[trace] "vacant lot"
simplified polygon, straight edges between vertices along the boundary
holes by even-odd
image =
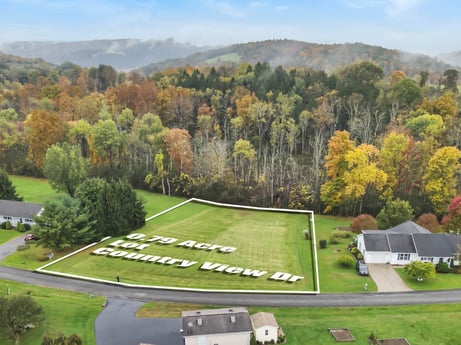
[[[149,221],[146,226],[135,232],[142,235],[109,239],[99,244],[49,267],[49,270],[113,281],[118,278],[121,282],[146,285],[215,289],[314,291],[314,271],[310,241],[305,240],[303,230],[308,228],[309,215],[270,211],[260,211],[214,206],[191,202]],[[114,251],[128,253],[143,254],[159,258],[154,262],[142,259],[131,260],[122,255],[118,257],[112,257],[108,254]],[[213,250],[193,248],[198,242],[216,246]],[[97,252],[107,254],[95,255],[97,248],[109,248],[109,252],[103,249]],[[127,248],[136,245],[144,245],[139,249]],[[276,277],[281,280],[270,279]]]

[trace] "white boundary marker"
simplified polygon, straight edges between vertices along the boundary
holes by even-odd
[[[195,198],[191,198],[150,217],[146,218],[146,222],[158,217],[184,205],[190,202],[196,202],[221,207],[236,208],[261,211],[266,211],[288,213],[295,213],[310,214],[311,228],[312,232],[311,236],[314,264],[315,268],[314,283],[317,288],[313,291],[297,291],[275,290],[238,290],[228,289],[224,290],[216,289],[185,288],[164,286],[144,285],[123,283],[77,275],[48,270],[46,268],[67,258],[79,253],[100,243],[110,238],[110,236],[88,245],[64,256],[40,267],[34,270],[40,273],[48,274],[77,279],[103,283],[108,283],[125,287],[185,291],[196,292],[210,292],[233,293],[279,294],[320,294],[320,288],[318,266],[318,259],[316,245],[316,238],[314,216],[314,212],[307,210],[280,209],[272,208],[267,208],[239,205],[221,203]]]

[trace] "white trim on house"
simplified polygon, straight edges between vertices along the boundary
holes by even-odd
[[[411,262],[416,261],[432,262],[435,265],[442,261],[449,263],[453,260],[454,265],[459,265],[461,235],[449,234],[432,234],[427,230],[411,222],[407,222],[385,231],[379,230],[365,230],[357,236],[357,247],[362,254],[366,263],[390,264],[395,265],[405,265]]]
[[[38,204],[23,202],[19,201],[5,200],[0,200],[0,224],[4,222],[9,221],[13,227],[16,227],[18,223],[33,225],[35,224],[33,217],[40,215],[43,210],[43,206]]]

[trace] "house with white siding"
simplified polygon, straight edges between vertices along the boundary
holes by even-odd
[[[433,234],[428,230],[410,221],[408,221],[395,227],[385,230],[363,230],[361,234],[357,236],[357,247],[361,252],[366,263],[401,265],[405,265],[413,261],[422,261],[431,262],[435,265],[441,262],[446,262],[450,264],[453,259],[454,265],[459,265],[460,261],[461,245],[461,234]]]
[[[272,313],[263,312],[259,312],[250,316],[252,324],[253,329],[253,333],[257,342],[264,344],[266,342],[270,342],[277,343],[279,336],[284,335],[276,320]]]
[[[181,330],[184,340],[184,345],[249,345],[252,334],[252,328],[249,314],[246,308],[239,307],[237,308],[207,309],[205,310],[185,311],[182,312],[182,319],[183,327]]]
[[[43,210],[43,206],[38,204],[23,202],[19,201],[5,200],[0,200],[0,224],[9,221],[13,227],[16,227],[18,223],[33,225],[35,224],[33,217],[35,216],[39,216]]]

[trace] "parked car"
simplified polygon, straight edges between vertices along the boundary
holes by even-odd
[[[369,274],[368,267],[364,261],[362,260],[358,260],[356,264],[356,268],[359,275],[366,276],[370,275]]]
[[[31,241],[38,240],[39,238],[33,234],[26,234],[24,240],[27,241]]]

